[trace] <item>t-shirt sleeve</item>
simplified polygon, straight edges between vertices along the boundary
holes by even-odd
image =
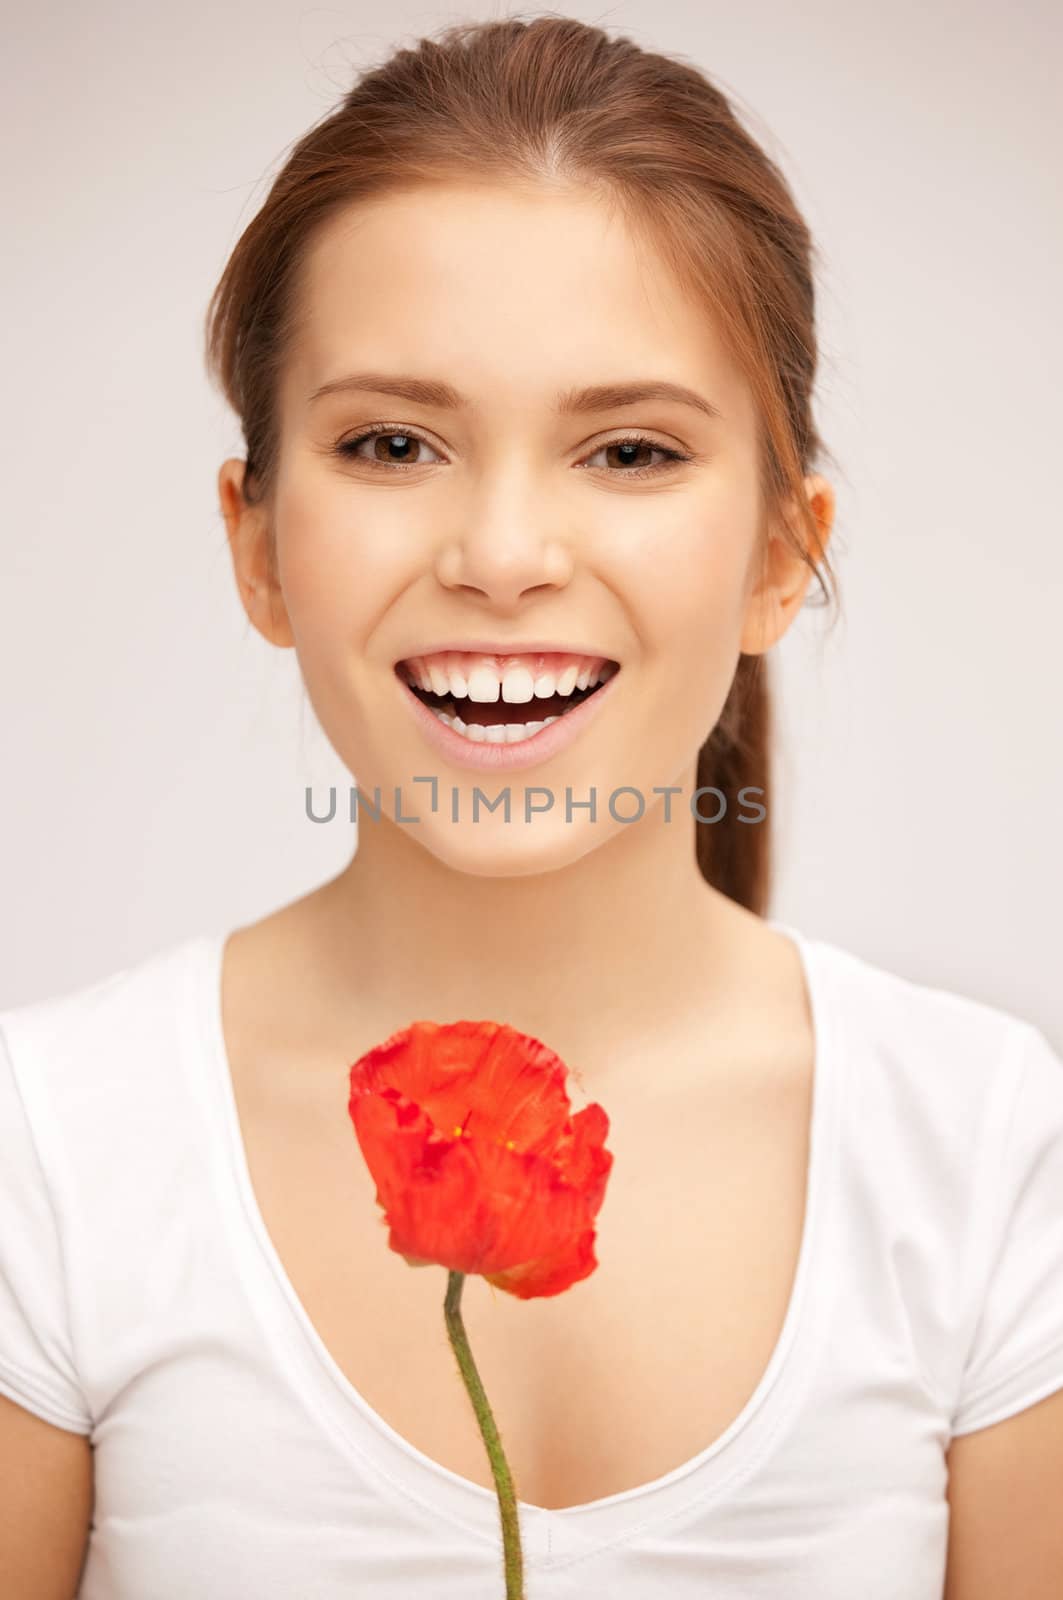
[[[72,1353],[61,1238],[38,1148],[15,1071],[11,1051],[0,1019],[0,1392],[54,1425],[83,1434],[92,1432],[93,1419],[80,1384]]]
[[[997,1189],[997,1203],[990,1213],[995,1218],[983,1253],[982,1297],[951,1423],[952,1435],[965,1434],[1005,1419],[1063,1387],[1063,1060],[1037,1028],[1025,1023],[1017,1042],[1017,1089],[1000,1159],[980,1179]]]

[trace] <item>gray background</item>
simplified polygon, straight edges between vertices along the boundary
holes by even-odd
[[[822,359],[817,418],[841,465],[835,545],[844,616],[828,638],[824,613],[809,608],[773,655],[782,724],[775,802],[778,872],[773,915],[915,978],[1008,1007],[1063,1043],[1060,919],[1063,808],[1058,623],[1063,590],[1063,540],[1058,507],[1061,235],[1058,192],[1061,11],[1052,4],[915,3],[659,0],[653,6],[557,7],[691,61],[712,74],[790,178],[826,261],[818,289]],[[346,91],[357,69],[450,20],[529,13],[514,8],[251,3],[9,5],[3,20],[4,379],[2,884],[0,1006],[31,1000],[104,975],[175,939],[248,921],[303,893],[341,867],[354,841],[347,823],[316,827],[304,819],[304,786],[350,785],[303,697],[293,652],[274,652],[250,629],[236,595],[214,483],[222,459],[242,452],[237,423],[203,374],[202,323],[210,290],[291,144]]]

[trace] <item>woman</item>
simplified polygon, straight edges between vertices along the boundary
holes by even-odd
[[[938,1598],[1057,1595],[1063,1545],[1044,1484],[1063,1473],[1063,1062],[1026,1020],[913,982],[767,919],[771,801],[767,653],[793,623],[814,576],[826,594],[834,499],[810,408],[816,360],[810,239],[785,181],[702,74],[574,20],[549,16],[457,28],[392,57],[300,142],[232,256],[210,306],[210,366],[242,420],[248,459],[224,462],[218,485],[240,596],[254,627],[297,660],[320,724],[357,782],[359,850],[339,877],[253,925],[189,940],[78,992],[3,1013],[0,1350],[4,1594],[101,1600],[253,1595],[493,1597],[502,1593],[498,1509],[488,1459],[443,1330],[443,1273],[413,1271],[384,1244],[372,1182],[346,1116],[349,1063],[413,1019],[498,1018],[545,1041],[608,1113],[613,1164],[590,1277],[553,1297],[522,1301],[469,1279],[464,1316],[518,1490],[528,1595]]]

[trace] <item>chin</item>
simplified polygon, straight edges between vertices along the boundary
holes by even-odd
[[[416,830],[417,842],[449,870],[474,877],[505,879],[535,876],[560,870],[572,865],[606,842],[616,828],[587,822],[559,823],[546,816],[534,817],[529,824],[515,820],[509,824],[482,816],[478,823],[450,824],[426,817]]]

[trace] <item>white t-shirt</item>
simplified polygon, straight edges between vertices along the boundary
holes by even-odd
[[[237,1118],[220,1019],[221,934],[192,937],[79,990],[0,1012],[0,1390],[49,1421],[93,1438],[97,1503],[79,1600],[189,1600],[193,1596],[287,1600],[500,1600],[505,1591],[497,1497],[412,1447],[371,1409],[328,1354],[287,1277],[257,1208]],[[799,945],[812,1000],[816,1047],[808,1201],[795,1285],[777,1346],[754,1394],[724,1433],[685,1465],[633,1489],[561,1511],[519,1502],[527,1600],[695,1600],[941,1600],[947,1536],[945,1449],[951,1437],[997,1422],[1063,1386],[1063,1061],[1038,1029],[1006,1011],[909,980],[777,922]]]

